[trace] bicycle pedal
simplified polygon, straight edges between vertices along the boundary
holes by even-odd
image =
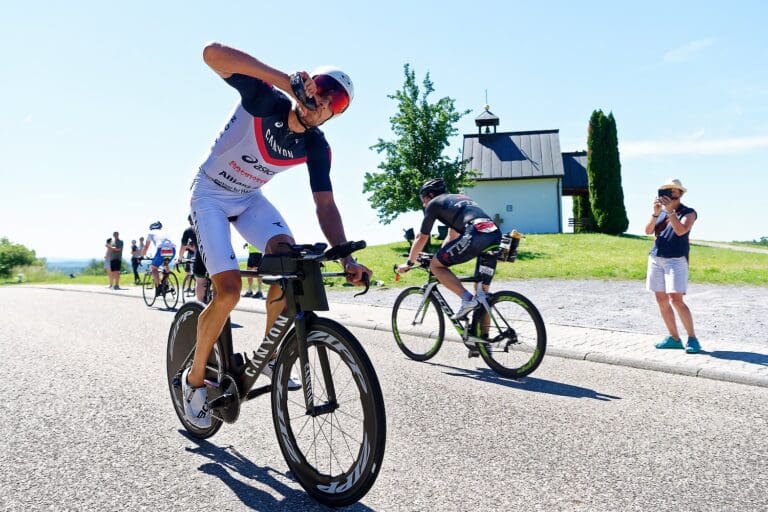
[[[479,351],[476,349],[470,349],[468,353],[468,358],[478,358],[480,355]]]

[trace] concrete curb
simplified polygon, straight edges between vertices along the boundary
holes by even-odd
[[[724,381],[734,383],[768,388],[768,365],[751,372],[742,372],[716,367],[708,359],[702,364],[695,359],[684,363],[665,360],[646,359],[613,353],[596,351],[590,348],[580,349],[548,346],[546,356],[580,360],[605,364],[622,366],[645,370]],[[346,326],[378,331],[393,332],[389,321],[358,319],[342,314],[341,322]],[[28,285],[24,288],[41,288],[59,291],[104,294],[112,296],[122,296],[113,290],[103,289],[77,288],[65,285]],[[582,327],[564,326],[551,324],[556,329],[588,330],[610,334],[611,332],[627,334],[626,332],[603,328],[590,329]],[[240,303],[235,307],[236,311],[265,314],[262,309]],[[445,341],[461,343],[460,337],[452,330],[446,329]],[[143,300],[142,296],[127,292],[123,297]],[[331,309],[335,306],[339,308],[350,307],[349,305],[340,303],[331,303]]]

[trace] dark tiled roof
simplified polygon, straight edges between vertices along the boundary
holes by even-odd
[[[587,163],[587,151],[581,151],[579,152],[568,152],[562,154],[564,170],[564,175],[562,185],[564,193],[576,191],[586,191],[588,187],[588,181],[586,169]]]
[[[478,181],[504,179],[555,177],[563,176],[564,172],[559,140],[559,130],[544,130],[540,131],[510,132],[488,134],[464,135],[463,159],[472,159],[468,164],[470,168],[480,170]]]

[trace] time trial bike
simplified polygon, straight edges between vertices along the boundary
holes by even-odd
[[[546,331],[543,319],[534,304],[520,293],[505,290],[485,294],[481,283],[490,284],[498,260],[514,260],[515,251],[511,258],[497,248],[483,252],[478,256],[474,276],[460,277],[461,282],[479,283],[477,295],[481,305],[464,319],[454,319],[454,313],[440,291],[437,279],[429,269],[434,254],[420,253],[417,259],[417,268],[427,271],[427,282],[423,285],[406,288],[396,299],[392,313],[392,329],[397,345],[406,356],[417,361],[426,361],[437,354],[445,338],[445,317],[449,318],[464,344],[469,350],[470,358],[478,354],[492,370],[505,377],[514,379],[530,375],[542,362],[546,349]]]
[[[371,362],[360,343],[350,331],[336,321],[319,317],[315,312],[329,309],[322,278],[344,276],[344,272],[322,273],[323,261],[340,259],[366,246],[363,241],[346,243],[326,251],[326,244],[292,245],[287,254],[264,256],[257,271],[241,271],[244,276],[262,277],[265,283],[279,285],[287,307],[277,318],[259,347],[251,356],[234,352],[230,319],[225,325],[213,348],[206,367],[206,385],[208,389],[208,405],[212,412],[212,422],[209,428],[198,428],[187,421],[184,412],[181,382],[182,371],[191,366],[196,344],[197,323],[204,306],[198,302],[185,303],[176,314],[169,333],[167,351],[167,378],[173,406],[185,429],[194,437],[207,438],[215,434],[224,423],[233,423],[239,418],[242,404],[265,393],[270,393],[274,428],[283,455],[296,480],[310,495],[323,504],[336,507],[352,504],[364,496],[374,483],[380,470],[385,450],[386,424],[384,401],[378,378]],[[277,355],[271,384],[254,388],[255,382],[276,351]],[[301,392],[288,390],[291,375],[300,375]],[[366,279],[364,294],[371,283]]]

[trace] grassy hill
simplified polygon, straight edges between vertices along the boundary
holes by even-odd
[[[554,234],[550,235],[527,235],[521,242],[517,261],[513,263],[498,262],[496,278],[503,280],[536,278],[645,280],[648,253],[652,245],[652,238],[627,235],[618,237],[598,234]],[[691,249],[691,282],[725,284],[743,284],[768,286],[768,254],[749,253],[728,249],[693,245]],[[406,260],[401,255],[407,251],[407,244],[403,242],[367,248],[358,253],[360,261],[374,269],[377,278],[388,284],[392,283],[392,265]],[[417,284],[423,280],[423,273],[413,271],[401,278],[399,284]],[[474,262],[457,266],[457,273],[468,274],[474,271]]]
[[[647,256],[653,241],[648,237],[627,235],[618,237],[598,234],[554,234],[550,235],[528,235],[521,241],[518,258],[515,263],[498,262],[496,280],[530,279],[534,278],[644,280],[646,271]],[[693,244],[690,258],[691,282],[700,283],[757,285],[768,286],[768,254],[744,252],[726,248],[702,246]],[[406,241],[389,244],[373,246],[357,253],[358,260],[373,270],[375,280],[383,281],[387,285],[403,286],[424,283],[424,273],[415,270],[403,276],[398,283],[394,282],[393,265],[404,262],[408,247]],[[106,276],[79,276],[73,279],[62,274],[39,272],[26,272],[26,282],[106,283]],[[474,262],[455,267],[457,273],[466,275],[474,272]],[[123,275],[121,285],[131,285],[133,276]],[[329,264],[329,271],[339,270],[335,264]],[[434,240],[433,252],[440,242]]]

